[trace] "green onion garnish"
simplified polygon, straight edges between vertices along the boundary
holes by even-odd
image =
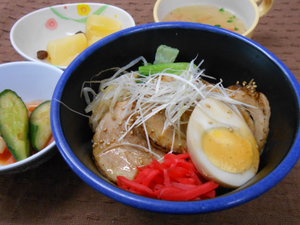
[[[190,66],[190,63],[180,62],[175,62],[177,63],[172,63],[160,64],[150,65],[140,66],[138,69],[140,74],[144,75],[148,76],[147,75],[159,73],[163,72],[168,73],[180,75],[183,71],[188,70]]]

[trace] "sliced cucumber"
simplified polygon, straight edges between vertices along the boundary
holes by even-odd
[[[52,136],[51,126],[50,121],[50,111],[51,101],[45,101],[36,108],[32,113],[29,120],[30,128],[30,137],[31,143],[33,147],[35,150],[39,151],[45,147],[49,141]]]
[[[20,97],[12,90],[6,89],[0,93],[0,132],[6,143],[11,152],[18,161],[26,158],[30,155],[29,132],[28,114],[28,110],[26,106]]]

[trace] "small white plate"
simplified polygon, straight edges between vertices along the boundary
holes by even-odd
[[[16,92],[22,99],[26,103],[38,100],[40,101],[47,100],[51,100],[55,87],[57,83],[60,78],[63,71],[53,66],[48,65],[43,63],[35,62],[30,62],[15,62],[0,64],[0,92],[6,89],[10,89]],[[23,160],[19,161],[15,163],[3,166],[0,166],[0,174],[5,174],[16,173],[24,171],[37,166],[46,161],[49,157],[53,155],[55,151],[54,150],[55,142],[53,142],[40,151]]]
[[[93,14],[102,15],[113,18],[120,21],[123,29],[130,27],[135,26],[135,22],[131,15],[122,9],[112,5],[97,3],[74,3],[70,4],[57,5],[37,10],[26,15],[19,19],[13,26],[10,33],[10,40],[12,45],[19,54],[26,59],[32,61],[39,61],[50,64],[50,63],[45,60],[39,60],[37,57],[37,51],[42,50],[46,50],[48,42],[60,38],[75,34],[79,31],[85,32],[85,24],[88,16]],[[61,70],[67,67],[61,66]]]

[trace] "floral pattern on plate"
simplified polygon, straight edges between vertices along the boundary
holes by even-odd
[[[59,11],[59,10],[52,7],[50,7],[50,9],[53,13],[53,14],[61,19],[65,20],[69,20],[80,23],[86,23],[87,19],[87,18],[90,14],[99,15],[103,13],[109,6],[108,5],[104,5],[100,7],[92,13],[91,14],[92,8],[87,4],[78,4],[77,7],[77,12],[79,16],[85,16],[82,18],[74,18],[70,17]],[[46,28],[50,30],[55,30],[58,26],[58,21],[54,18],[52,17],[48,19],[45,24]],[[62,9],[66,10],[70,9],[66,6]]]

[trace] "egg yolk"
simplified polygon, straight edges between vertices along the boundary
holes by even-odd
[[[203,150],[206,155],[211,162],[217,167],[227,172],[236,173],[240,173],[244,172],[250,168],[255,164],[255,158],[254,154],[255,148],[248,139],[240,135],[234,130],[226,128],[216,128],[206,132],[203,136],[202,143]]]

